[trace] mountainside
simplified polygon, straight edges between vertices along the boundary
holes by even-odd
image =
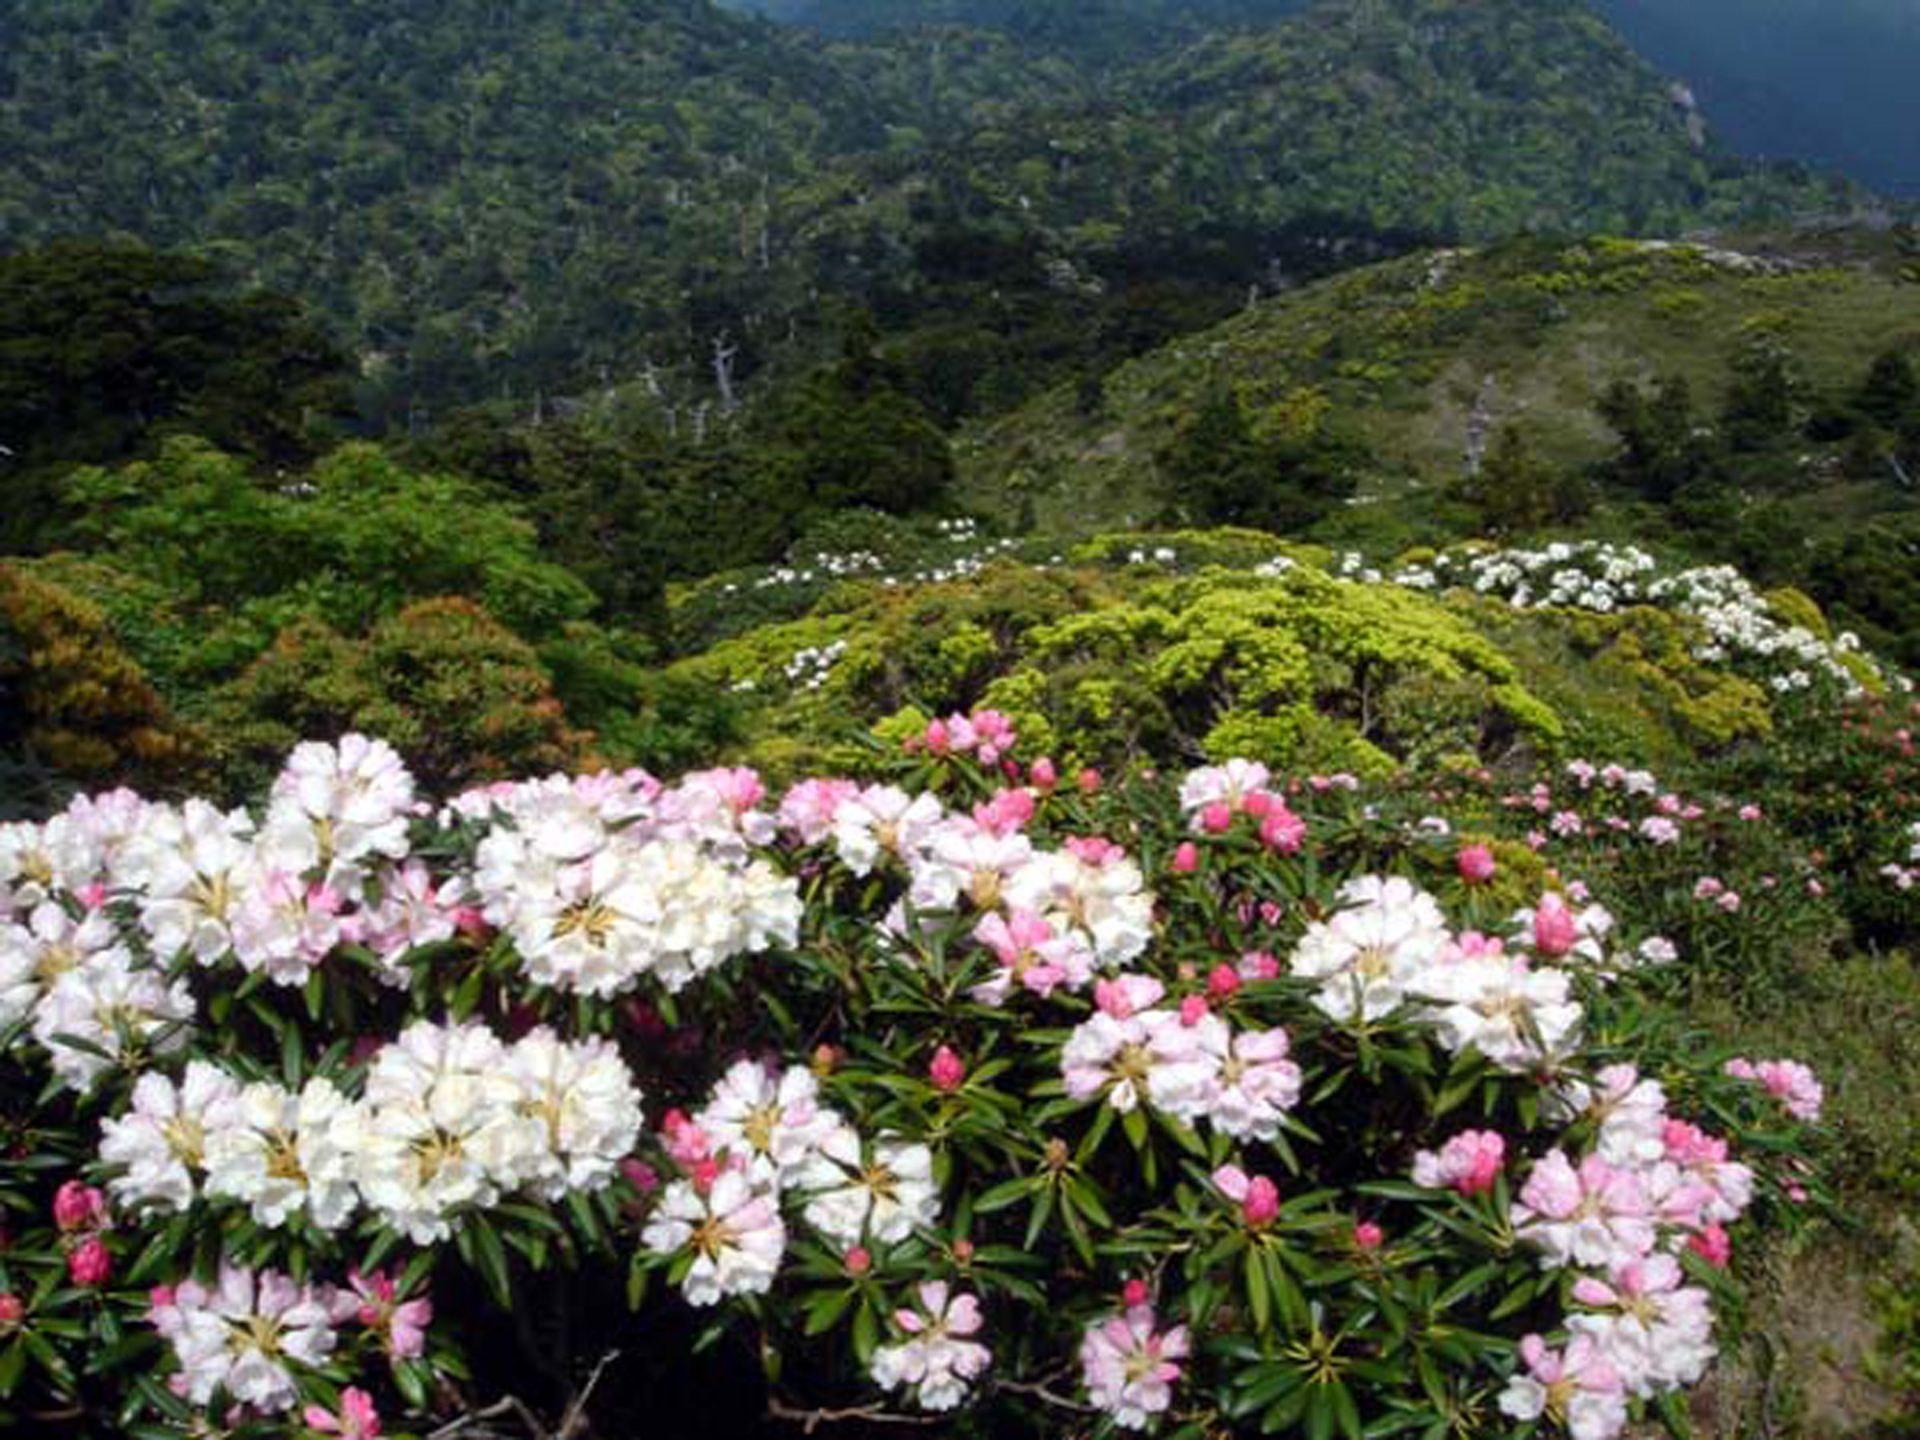
[[[13,181],[0,199],[0,246],[106,231],[157,243],[197,245],[257,278],[316,302],[349,332],[369,371],[398,370],[397,394],[485,394],[637,365],[636,343],[672,344],[677,329],[692,328],[700,345],[764,293],[761,235],[780,226],[772,199],[837,154],[870,146],[881,133],[862,97],[804,44],[684,0],[584,0],[561,8],[519,0],[326,0],[290,9],[198,0],[75,3],[11,7],[0,23],[0,155]]]
[[[1847,187],[1751,166],[1699,138],[1657,74],[1573,0],[1342,0],[1261,30],[1215,34],[1090,82],[1074,65],[1001,34],[927,32],[884,43],[829,47],[687,0],[587,0],[560,11],[524,0],[319,1],[293,14],[213,0],[69,0],[12,11],[0,24],[0,158],[15,181],[0,200],[0,247],[99,231],[197,250],[321,306],[359,357],[372,420],[391,424],[476,398],[578,394],[662,365],[723,410],[757,367],[815,336],[822,299],[841,296],[913,320],[928,288],[949,278],[928,256],[987,236],[1060,294],[1103,293],[1134,272],[1191,273],[1197,242],[1221,293],[1285,281],[1302,269],[1276,235],[1316,216],[1329,245],[1394,230],[1481,238],[1517,229],[1667,233],[1693,225],[1848,206]],[[1123,6],[1152,24],[1174,6]]]
[[[1847,552],[1882,527],[1894,572],[1920,539],[1920,237],[1842,232],[1746,242],[1745,249],[1630,241],[1512,241],[1483,250],[1443,249],[1349,272],[1250,307],[1234,319],[1114,369],[1097,386],[1061,387],[1005,417],[967,429],[956,446],[963,497],[983,512],[1072,535],[1091,525],[1233,520],[1383,548],[1572,520],[1597,505],[1607,525],[1738,561],[1771,581],[1801,583],[1841,600]],[[1893,593],[1855,570],[1850,604],[1861,614]],[[1539,511],[1515,514],[1492,489],[1545,491]],[[1910,619],[1888,614],[1882,643],[1908,647]],[[1237,495],[1217,477],[1244,474]]]

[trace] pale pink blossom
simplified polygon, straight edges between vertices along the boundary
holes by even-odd
[[[1171,1387],[1182,1372],[1178,1361],[1189,1353],[1189,1335],[1184,1325],[1156,1334],[1153,1309],[1143,1302],[1088,1328],[1079,1351],[1083,1375],[1092,1403],[1123,1429],[1145,1429],[1171,1405]]]
[[[1565,1427],[1574,1440],[1606,1440],[1621,1433],[1627,1418],[1624,1389],[1619,1374],[1590,1335],[1575,1335],[1562,1353],[1549,1350],[1539,1335],[1529,1335],[1521,1342],[1520,1353],[1528,1372],[1514,1375],[1498,1400],[1501,1411],[1517,1420],[1534,1421],[1545,1417]]]
[[[1420,1151],[1416,1153],[1412,1172],[1415,1183],[1433,1189],[1452,1188],[1467,1196],[1490,1193],[1504,1165],[1506,1144],[1499,1132],[1467,1130],[1451,1137],[1438,1152]]]

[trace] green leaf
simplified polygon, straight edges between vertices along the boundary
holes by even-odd
[[[22,1340],[17,1340],[0,1351],[0,1397],[10,1396],[17,1385],[24,1370],[27,1351]]]
[[[474,1238],[475,1261],[490,1290],[503,1309],[511,1310],[513,1306],[509,1261],[499,1235],[490,1220],[476,1215],[470,1222],[470,1231]]]
[[[1043,1177],[1025,1176],[1004,1182],[991,1188],[979,1197],[972,1208],[977,1213],[991,1213],[1010,1206],[1032,1191],[1037,1183],[1044,1183]]]
[[[864,1298],[854,1317],[852,1336],[855,1353],[862,1367],[867,1367],[879,1342],[879,1321],[869,1298]]]
[[[856,1291],[849,1287],[817,1293],[808,1303],[804,1330],[807,1335],[818,1335],[832,1328],[840,1319],[855,1297]]]
[[[1265,1266],[1258,1244],[1247,1247],[1244,1257],[1244,1281],[1251,1314],[1256,1332],[1265,1333],[1270,1327],[1270,1299],[1265,1278]]]

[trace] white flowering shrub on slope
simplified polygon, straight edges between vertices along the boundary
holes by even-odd
[[[0,1395],[16,1416],[59,1415],[142,1434],[373,1434],[454,1423],[543,1365],[541,1306],[588,1317],[601,1360],[575,1405],[642,1403],[659,1425],[674,1400],[621,1401],[696,1347],[748,1368],[769,1415],[803,1422],[936,1416],[955,1430],[1018,1422],[1054,1433],[1618,1434],[1635,1415],[1673,1419],[1715,1356],[1738,1225],[1819,1200],[1809,1155],[1823,1096],[1804,1066],[1719,1053],[1649,998],[1648,971],[1688,961],[1568,877],[1519,890],[1490,850],[1346,776],[1281,777],[1244,760],[1183,775],[1060,778],[992,711],[938,722],[866,779],[810,778],[776,797],[748,770],[548,777],[430,801],[385,745],[356,736],[298,747],[259,813],[111,793],[0,832],[0,1029],[8,1095],[0,1155]]]

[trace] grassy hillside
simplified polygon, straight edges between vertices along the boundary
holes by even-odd
[[[1482,406],[1494,425],[1522,421],[1539,452],[1552,464],[1576,468],[1604,459],[1616,442],[1594,407],[1611,384],[1681,374],[1700,403],[1716,405],[1731,383],[1733,364],[1748,346],[1774,343],[1788,350],[1804,393],[1834,392],[1856,384],[1874,353],[1920,346],[1920,288],[1892,238],[1854,235],[1753,242],[1744,250],[1601,240],[1569,245],[1532,241],[1429,252],[1339,276],[1259,303],[1225,324],[1120,367],[1105,377],[1098,404],[1066,388],[961,438],[962,491],[971,505],[1011,518],[1026,509],[1043,529],[1146,520],[1173,503],[1159,458],[1208,391],[1223,387],[1238,396],[1256,430],[1349,430],[1366,448],[1359,499],[1393,503],[1461,475],[1471,413]],[[1851,503],[1882,508],[1899,500],[1869,484]]]

